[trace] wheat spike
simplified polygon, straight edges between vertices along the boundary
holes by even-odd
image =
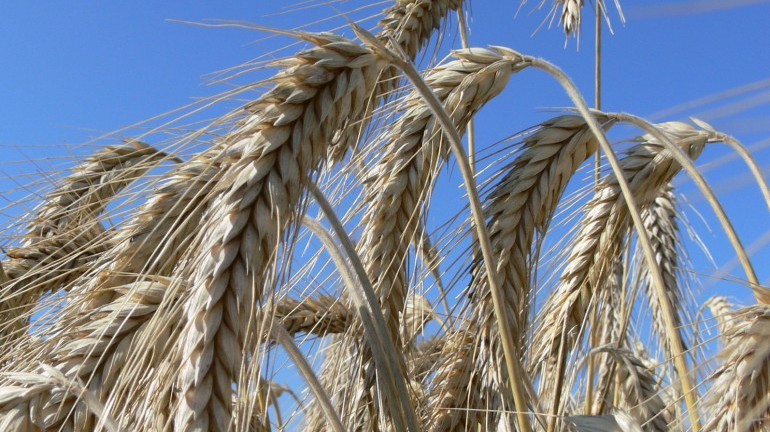
[[[730,333],[734,324],[733,322],[735,307],[725,296],[714,296],[707,301],[704,306],[708,307],[711,314],[716,320],[716,324],[720,338],[725,343],[730,340],[725,336]]]
[[[359,247],[367,271],[380,298],[390,331],[396,341],[400,340],[401,315],[406,305],[406,257],[410,244],[417,241],[420,225],[419,215],[444,161],[448,157],[449,147],[432,112],[418,93],[413,92],[396,109],[405,113],[390,132],[379,138],[385,142],[386,155],[372,170],[366,190],[366,202],[370,203],[363,217],[364,231]],[[478,110],[503,90],[510,76],[520,68],[521,57],[517,54],[501,48],[491,49],[474,48],[454,51],[457,60],[436,67],[425,74],[425,81],[444,104],[458,128],[462,129]],[[364,353],[365,369],[370,368],[368,354]],[[352,368],[344,368],[343,373],[353,373]],[[354,405],[354,410],[365,409]]]
[[[261,301],[270,266],[285,231],[295,218],[295,211],[310,175],[325,157],[339,158],[357,138],[359,128],[349,126],[366,117],[371,108],[370,95],[385,95],[394,84],[388,81],[378,84],[386,66],[367,49],[339,37],[328,35],[308,36],[318,47],[282,63],[286,70],[274,80],[276,87],[251,106],[258,114],[229,137],[233,151],[240,148],[241,157],[223,176],[229,186],[214,203],[209,218],[210,227],[202,241],[201,256],[195,263],[196,270],[193,276],[193,296],[186,304],[187,327],[180,346],[183,363],[178,382],[181,389],[175,424],[178,430],[227,430],[230,423],[230,399],[232,382],[237,380],[242,322],[250,315],[240,305]],[[393,28],[392,21],[386,21],[384,35],[395,40],[400,49],[413,56],[441,20],[451,2],[418,2],[403,3],[391,10],[390,19],[397,10],[399,22]],[[229,347],[227,353],[216,347]]]
[[[646,367],[630,350],[605,348],[601,350],[612,355],[618,364],[617,373],[618,391],[620,403],[616,408],[623,410],[632,416],[639,424],[643,424],[649,431],[664,432],[669,430],[668,424],[670,420],[666,418],[666,405],[661,398],[658,381],[653,372]]]
[[[168,281],[147,281],[114,288],[125,296],[118,301],[109,303],[80,317],[74,322],[60,322],[51,332],[52,339],[44,343],[51,352],[50,360],[56,370],[69,380],[89,382],[88,390],[94,393],[100,400],[104,400],[114,385],[120,378],[134,338],[140,328],[145,325],[148,316],[156,310],[166,291]],[[25,387],[25,393],[21,396],[0,404],[0,417],[27,415],[25,421],[43,430],[53,430],[60,428],[82,431],[91,430],[94,419],[85,401],[80,400],[78,394],[63,393],[44,383],[33,382]],[[49,379],[53,379],[49,371],[35,368],[33,372]],[[145,348],[158,353],[162,351],[163,338],[158,338],[159,346]],[[5,382],[1,389],[8,390],[9,386]],[[77,327],[79,331],[72,333],[71,327]]]
[[[107,147],[90,156],[81,164],[73,169],[73,174],[64,180],[64,184],[48,195],[36,211],[36,216],[28,226],[26,235],[21,245],[6,252],[11,260],[5,264],[10,281],[1,291],[0,316],[6,332],[23,328],[29,318],[30,310],[46,292],[54,292],[60,288],[65,287],[88,269],[88,263],[108,249],[108,238],[98,218],[115,195],[159,163],[170,158],[166,154],[142,142],[132,141],[124,145]]]
[[[532,136],[525,139],[521,155],[517,159],[487,200],[486,214],[489,222],[489,229],[502,289],[505,294],[506,317],[517,335],[516,345],[521,348],[528,325],[530,292],[532,249],[536,235],[544,229],[551,218],[568,182],[583,162],[596,151],[598,144],[581,116],[561,116],[543,123]],[[475,353],[479,356],[476,366],[477,373],[482,377],[483,386],[490,394],[492,411],[505,408],[492,395],[499,393],[501,387],[507,380],[504,365],[499,362],[502,350],[496,328],[491,298],[483,266],[479,264],[480,257],[476,257],[472,282],[470,287],[473,301],[477,306],[475,321],[484,329],[485,337],[479,337]],[[613,124],[605,119],[599,118],[608,128]]]
[[[275,318],[283,324],[287,332],[293,335],[300,333],[312,334],[319,336],[342,333],[347,329],[354,315],[347,307],[334,297],[323,296],[300,300],[284,299],[275,306]]]
[[[735,312],[729,316],[732,318],[729,330],[723,336],[728,341],[724,350],[725,359],[712,378],[714,382],[709,392],[708,406],[712,407],[709,420],[704,426],[705,430],[717,432],[757,432],[767,430],[770,412],[770,350],[766,342],[770,334],[770,308],[764,305],[758,305]]]
[[[671,185],[667,185],[648,207],[642,210],[642,217],[653,247],[658,264],[664,278],[669,303],[673,306],[675,324],[682,334],[681,339],[685,340],[683,321],[682,316],[686,305],[682,301],[684,295],[678,276],[680,261],[678,249],[680,244],[678,220],[679,216],[676,206],[676,199]],[[644,287],[653,317],[653,325],[659,336],[668,358],[673,355],[666,334],[666,328],[657,296],[652,288],[653,282],[646,265],[641,263],[637,268],[640,274],[637,278]]]
[[[630,228],[631,221],[615,176],[610,174],[601,184],[594,197],[587,205],[587,210],[576,242],[566,260],[567,265],[563,272],[557,288],[547,300],[542,313],[542,321],[536,326],[532,365],[543,366],[541,380],[545,385],[541,390],[541,394],[549,394],[563,384],[556,377],[563,376],[564,359],[569,353],[589,307],[611,268],[608,264],[617,257],[622,248],[623,241]],[[621,163],[621,167],[635,198],[642,208],[648,206],[661,190],[682,168],[653,136],[646,135],[638,139],[640,143],[631,148]],[[707,140],[707,136],[685,123],[673,122],[657,126],[694,159],[700,155]],[[552,354],[561,352],[558,361]],[[560,403],[546,397],[551,402]]]
[[[623,293],[622,288],[625,269],[621,260],[616,260],[612,265],[613,270],[610,274],[607,289],[601,290],[599,300],[591,312],[596,316],[592,322],[591,349],[610,346],[621,347],[623,343],[621,332],[624,321]],[[607,404],[607,400],[611,394],[610,389],[614,381],[614,359],[606,352],[591,350],[588,355],[593,356],[593,364],[598,363],[598,378],[595,383],[591,382],[587,385],[586,406],[591,405],[590,414],[608,414],[606,408],[612,404]],[[589,362],[589,373],[594,373],[590,367]],[[588,396],[593,393],[592,397]]]
[[[482,413],[477,412],[474,408],[483,406],[478,379],[474,379],[474,367],[473,360],[475,356],[474,350],[476,335],[471,330],[459,330],[447,336],[435,367],[436,372],[428,395],[429,416],[426,420],[427,429],[433,432],[444,431],[461,431],[475,429],[483,419]],[[466,411],[460,407],[470,407],[471,411]]]
[[[417,93],[412,93],[399,109],[406,112],[387,136],[386,155],[373,170],[376,175],[367,188],[366,201],[371,203],[364,216],[365,231],[359,247],[369,274],[379,294],[394,337],[398,334],[398,315],[403,309],[406,295],[405,264],[407,249],[416,238],[421,208],[429,196],[437,175],[449,153],[449,148],[431,110]],[[455,51],[454,55],[458,60],[434,68],[425,75],[425,81],[443,103],[458,130],[462,131],[477,111],[504,89],[511,75],[522,67],[520,55],[503,49],[487,49],[474,48]]]

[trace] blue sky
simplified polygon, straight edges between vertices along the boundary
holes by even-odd
[[[5,208],[16,198],[37,192],[37,187],[23,185],[59,177],[74,161],[98,147],[138,133],[138,128],[92,144],[93,139],[230,88],[227,84],[207,86],[206,75],[241,64],[288,43],[287,39],[270,37],[262,32],[228,28],[209,28],[170,22],[215,19],[250,22],[264,26],[287,29],[353,9],[367,2],[343,2],[295,11],[278,1],[118,1],[90,2],[76,0],[65,2],[43,1],[3,2],[0,8],[0,119],[0,225],[9,225],[18,211]],[[769,1],[621,1],[628,22],[623,26],[613,8],[609,8],[615,35],[604,34],[604,109],[625,111],[660,120],[686,119],[691,114],[705,119],[751,146],[770,138],[770,32],[767,25],[770,12]],[[593,89],[593,18],[586,19],[579,49],[574,38],[566,42],[559,28],[541,27],[547,11],[534,9],[539,0],[532,0],[520,9],[517,1],[474,1],[472,5],[472,46],[504,45],[528,54],[543,57],[565,69],[592,102]],[[503,96],[492,102],[478,117],[479,142],[485,147],[549,118],[548,108],[570,106],[561,88],[540,72],[527,71],[514,78]],[[764,241],[767,230],[767,210],[741,163],[732,161],[707,172],[746,245]],[[688,199],[711,228],[711,233],[695,211],[688,215],[711,248],[717,265],[729,263],[733,254],[708,208],[690,183],[680,180]],[[708,275],[702,298],[722,292],[745,303],[751,302],[750,292],[738,284],[710,284]],[[753,90],[740,96],[677,110],[671,108],[757,82]],[[755,256],[760,279],[770,283],[769,248],[763,248]],[[724,159],[730,152],[720,146],[709,148],[700,161],[704,167]],[[270,71],[258,71],[234,81],[243,84],[269,77]],[[346,24],[340,18],[310,26],[314,30],[325,30]],[[386,3],[349,15],[355,19],[371,15],[386,7]],[[692,246],[690,251],[703,273],[710,271],[702,255]],[[770,155],[765,146],[755,153],[763,166],[770,167]],[[225,108],[209,110],[206,118],[226,113]],[[627,138],[635,132],[624,128],[617,136]],[[460,45],[453,31],[447,44]],[[731,271],[742,279],[739,267]]]
[[[168,20],[197,21],[212,19],[239,21],[286,29],[352,10],[366,2],[345,2],[299,9],[277,2],[240,0],[224,2],[154,1],[118,2],[5,2],[0,8],[0,56],[0,113],[4,121],[0,131],[1,190],[4,208],[18,186],[29,182],[18,173],[31,173],[30,181],[45,175],[55,177],[77,157],[92,152],[95,147],[138,132],[130,131],[94,144],[89,140],[231,88],[226,85],[206,85],[206,75],[237,65],[287,44],[287,40],[248,30],[225,28],[204,28]],[[649,116],[709,95],[770,79],[770,47],[766,22],[770,14],[769,2],[745,1],[732,3],[740,7],[721,9],[724,3],[710,1],[690,2],[622,1],[627,23],[621,24],[613,7],[609,9],[615,35],[604,34],[604,108]],[[520,8],[517,1],[491,2],[476,1],[471,4],[472,24],[471,42],[473,46],[503,45],[548,59],[568,71],[591,102],[593,90],[592,18],[586,19],[579,49],[575,38],[565,42],[561,30],[543,25],[547,10],[536,10],[534,0]],[[542,110],[570,105],[560,88],[540,73],[529,71],[516,76],[503,96],[493,102],[478,118],[479,142],[490,144],[533,125],[551,114]],[[770,136],[770,86],[766,84],[742,96],[706,106],[698,106],[657,118],[663,120],[700,116],[751,145]],[[766,210],[759,205],[758,196],[745,178],[743,165],[733,162],[709,173],[748,245],[765,232]],[[363,18],[384,9],[386,2],[359,12],[350,12],[350,18]],[[719,159],[729,152],[716,146],[705,154],[701,162]],[[340,18],[310,26],[316,31],[345,25]],[[270,70],[246,75],[236,82],[247,83],[269,76]],[[729,251],[719,247],[714,255],[719,264],[729,260]],[[764,165],[770,162],[767,150],[756,154]],[[459,44],[453,32],[447,44]],[[695,203],[701,199],[688,186]],[[717,234],[714,241],[721,246],[724,240]],[[209,116],[226,112],[214,109]]]

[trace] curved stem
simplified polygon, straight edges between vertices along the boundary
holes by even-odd
[[[387,330],[387,326],[374,290],[353,244],[332,207],[315,184],[311,184],[309,190],[331,225],[348,257],[359,282],[360,290],[350,287],[349,291],[364,325],[373,355],[375,367],[384,384],[388,386],[388,394],[393,397],[385,397],[386,402],[390,405],[391,414],[397,431],[400,425],[401,430],[418,431],[416,417],[407,390],[405,378],[398,368],[397,350],[394,343]],[[305,218],[304,223],[312,230],[314,220]],[[394,399],[398,398],[400,408]],[[333,244],[328,246],[337,246]]]
[[[679,147],[673,144],[667,136],[645,120],[633,115],[624,113],[615,113],[610,115],[620,121],[635,125],[654,136],[673,153],[674,158],[693,179],[711,205],[731,243],[739,259],[756,298],[764,304],[770,304],[770,291],[761,286],[747,252],[744,247],[723,207],[703,176]]]
[[[340,419],[335,411],[327,393],[324,389],[308,362],[297,346],[293,339],[281,324],[271,326],[271,332],[273,337],[286,351],[288,355],[292,358],[300,373],[305,379],[310,389],[314,394],[331,428],[335,432],[344,432],[345,430]]]
[[[468,122],[467,127],[468,157],[470,166],[473,173],[477,173],[476,164],[476,144],[475,123],[472,117]],[[465,15],[465,9],[461,7],[457,12],[459,26],[462,46],[465,49],[470,48],[468,30],[469,27]]]
[[[660,302],[669,340],[674,356],[675,368],[684,393],[693,432],[698,432],[701,428],[700,418],[697,408],[697,397],[691,379],[684,349],[680,334],[675,323],[673,311],[665,291],[665,284],[660,267],[658,266],[649,236],[645,229],[638,206],[632,194],[631,190],[620,166],[617,156],[611,147],[602,129],[590,111],[584,99],[572,81],[562,70],[548,62],[541,59],[532,59],[532,66],[550,74],[561,84],[578,109],[597,139],[601,148],[605,153],[619,184],[621,190],[638,235],[638,239],[643,249],[646,261],[653,279],[653,284]],[[552,432],[555,427],[556,412],[561,396],[561,382],[556,382],[557,393],[551,419],[549,423],[548,431]],[[558,370],[558,381],[563,381],[564,370]],[[689,159],[682,153],[683,158]]]
[[[510,381],[519,430],[523,432],[531,432],[531,426],[528,414],[528,398],[524,389],[523,379],[525,379],[519,354],[513,342],[515,337],[506,316],[503,306],[503,294],[498,282],[494,256],[486,225],[474,175],[463,147],[461,139],[454,124],[441,103],[411,63],[390,50],[359,26],[352,24],[359,37],[363,41],[394,66],[401,70],[421,95],[442,128],[460,169],[470,204],[472,218],[485,266],[504,353],[505,361]]]
[[[764,175],[761,169],[754,158],[745,146],[735,138],[726,134],[719,133],[715,134],[715,138],[732,148],[744,161],[753,175],[763,195],[765,202],[770,210],[770,188]]]

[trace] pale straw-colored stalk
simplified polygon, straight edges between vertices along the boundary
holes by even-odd
[[[485,212],[495,257],[495,267],[499,273],[507,320],[514,333],[516,346],[522,353],[529,315],[531,269],[529,263],[537,260],[533,255],[534,240],[547,226],[568,183],[581,164],[597,150],[598,143],[581,116],[563,116],[546,121],[537,128],[536,132],[524,140],[522,153],[489,196]],[[476,356],[476,369],[490,395],[491,401],[496,400],[491,394],[498,393],[507,380],[499,362],[501,351],[497,327],[495,323],[491,298],[484,267],[478,263],[483,257],[477,256],[470,288],[476,309],[473,321],[484,331],[484,336],[477,339]],[[498,403],[490,402],[492,410],[506,408]],[[612,122],[603,123],[603,127],[610,127]]]
[[[551,410],[558,410],[560,389],[564,367],[564,360],[572,348],[572,344],[600,285],[609,262],[621,249],[621,242],[631,224],[629,211],[622,197],[619,178],[612,174],[601,186],[587,208],[589,209],[572,253],[566,260],[568,264],[563,273],[560,284],[544,308],[544,321],[539,326],[535,336],[533,364],[551,364],[544,371],[544,381],[556,396],[547,398],[553,404]],[[681,168],[657,140],[649,135],[642,138],[642,143],[632,148],[620,164],[624,179],[629,183],[631,193],[642,207],[647,205]],[[683,123],[670,123],[659,126],[694,158],[700,154],[707,139],[704,134]],[[552,353],[559,352],[557,364],[553,364]]]
[[[528,401],[525,394],[526,384],[522,382],[525,378],[518,353],[512,341],[514,336],[505,322],[501,294],[492,262],[493,256],[488,232],[485,227],[482,208],[475,179],[458,133],[449,115],[435,95],[425,83],[409,60],[404,58],[403,53],[397,54],[390,50],[359,27],[356,32],[368,44],[373,47],[392,64],[402,70],[421,95],[436,117],[448,139],[453,153],[462,173],[463,181],[470,203],[471,214],[479,245],[483,255],[488,278],[502,339],[516,414],[518,426],[524,432],[529,432],[531,428],[528,413]]]
[[[406,264],[408,249],[420,234],[420,216],[442,166],[450,151],[449,143],[431,108],[424,103],[419,92],[412,92],[399,108],[405,112],[385,138],[386,157],[372,169],[374,179],[366,187],[366,202],[370,203],[363,216],[364,229],[359,248],[369,275],[381,300],[391,334],[398,335],[407,292]],[[432,69],[426,75],[424,80],[443,105],[458,130],[463,131],[469,120],[488,102],[504,89],[510,77],[521,68],[520,57],[516,54],[501,48],[493,49],[472,48],[453,52],[456,60]]]

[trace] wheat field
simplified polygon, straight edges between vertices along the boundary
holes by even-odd
[[[496,44],[472,46],[469,4],[460,0],[393,0],[349,9],[369,17],[357,21],[340,11],[341,27],[327,32],[271,28],[235,22],[195,23],[206,27],[240,27],[289,41],[283,49],[214,76],[224,82],[248,72],[270,70],[270,78],[230,89],[162,117],[159,124],[122,130],[99,141],[96,149],[50,183],[45,194],[14,203],[22,214],[3,231],[0,270],[0,431],[496,431],[589,432],[688,431],[749,432],[770,428],[770,289],[761,283],[756,262],[698,160],[718,145],[727,148],[760,195],[752,211],[763,221],[770,206],[770,193],[763,169],[740,139],[697,118],[651,121],[627,112],[604,111],[591,104],[564,70],[535,54]],[[550,111],[546,120],[526,126],[497,143],[479,142],[474,119],[514,85],[520,74],[537,74],[568,98],[570,105]],[[729,277],[734,285],[753,295],[751,304],[736,306],[729,294],[705,297],[697,290],[715,278],[694,267],[691,246],[713,247],[709,230],[718,232],[737,265]],[[593,29],[595,6],[580,0],[560,0],[525,6],[547,25],[558,27],[569,45]],[[699,210],[715,215],[711,226],[694,223],[693,195],[698,194]],[[615,27],[625,18],[619,3],[600,4]],[[224,102],[233,110],[199,121],[198,112]],[[594,49],[583,40],[583,56]],[[535,110],[539,101],[520,101]]]

